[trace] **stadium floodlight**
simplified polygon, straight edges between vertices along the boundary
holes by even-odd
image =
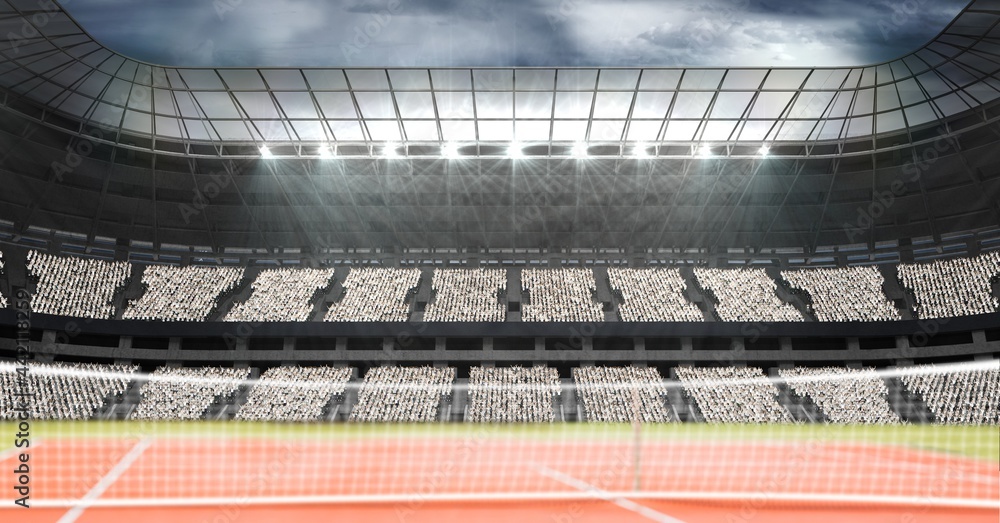
[[[763,157],[764,157],[768,156],[770,152],[770,148],[768,146],[764,145],[759,149],[758,154]]]
[[[706,145],[704,145],[699,148],[698,152],[698,156],[705,157],[711,157],[713,156],[713,152],[710,146]]]
[[[273,153],[272,153],[266,145],[264,145],[259,148],[259,153],[260,151],[261,158],[269,159],[274,157]]]
[[[400,156],[398,151],[399,145],[395,143],[386,143],[383,148],[382,153],[383,158],[397,158]]]
[[[455,159],[460,157],[459,149],[457,144],[453,143],[445,143],[441,148],[441,153],[442,157],[450,159]]]
[[[523,147],[520,143],[512,142],[509,146],[507,150],[507,158],[518,159],[524,157]]]
[[[632,156],[635,158],[649,158],[650,156],[648,151],[649,145],[644,143],[636,144],[632,150]]]
[[[335,155],[333,151],[330,146],[325,145],[321,145],[318,150],[318,156],[323,159],[329,159],[334,158]]]
[[[571,153],[572,157],[577,158],[587,158],[589,155],[588,145],[586,143],[578,142],[573,147]]]

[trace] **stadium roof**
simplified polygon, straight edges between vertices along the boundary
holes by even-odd
[[[931,43],[899,60],[857,68],[782,69],[778,68],[435,68],[431,69],[173,68],[134,61],[98,44],[55,2],[0,0],[0,82],[4,103],[5,178],[13,182],[3,199],[13,207],[1,217],[23,228],[35,225],[86,234],[191,245],[312,246],[487,246],[806,247],[920,237],[1000,226],[996,153],[1000,58],[1000,7],[995,0],[975,0]],[[870,211],[888,192],[893,196],[889,210]]]

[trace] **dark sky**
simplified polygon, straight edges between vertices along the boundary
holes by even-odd
[[[369,0],[63,0],[65,8],[102,43],[133,58],[168,65],[203,66],[633,66],[787,66],[861,65],[896,58],[921,46],[941,31],[968,2],[961,0]]]

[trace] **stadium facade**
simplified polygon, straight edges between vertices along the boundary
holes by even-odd
[[[529,362],[866,361],[886,364],[925,358],[993,357],[1000,349],[997,313],[922,321],[910,292],[897,283],[895,266],[944,258],[979,256],[1000,248],[1000,2],[975,0],[934,41],[898,60],[863,67],[799,69],[735,68],[447,68],[423,69],[176,68],[135,61],[99,44],[55,2],[2,0],[0,4],[0,144],[4,185],[0,195],[4,293],[35,284],[25,267],[29,250],[133,263],[130,287],[119,289],[111,318],[79,320],[36,314],[32,336],[58,359],[159,362]],[[240,292],[262,268],[277,266],[334,267],[336,283],[324,295],[331,301],[352,269],[363,266],[419,268],[423,279],[408,295],[409,322],[279,322],[237,326],[209,321],[184,324],[123,320],[122,313],[144,290],[139,282],[144,264],[248,267]],[[692,282],[692,267],[758,267],[777,280],[783,268],[877,265],[886,276],[885,296],[904,312],[901,320],[857,323],[793,322],[657,322],[634,324],[618,321],[619,299],[607,279],[607,267],[675,267]],[[422,321],[423,308],[433,299],[432,270],[447,268],[507,268],[506,323],[434,323]],[[523,268],[593,268],[604,319],[591,322],[520,322]],[[783,287],[779,297],[804,312],[808,304]],[[1,341],[9,353],[18,333],[8,326]],[[713,301],[693,286],[686,295],[697,304]],[[13,326],[14,312],[7,309],[0,317]]]

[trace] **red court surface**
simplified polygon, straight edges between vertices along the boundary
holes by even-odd
[[[113,523],[124,522],[271,522],[293,518],[303,522],[316,520],[479,523],[544,521],[548,522],[637,521],[730,522],[839,521],[914,523],[954,521],[1000,522],[1000,467],[993,462],[935,452],[897,447],[841,443],[777,442],[644,442],[638,452],[627,442],[511,440],[507,439],[469,440],[407,437],[320,441],[306,440],[279,441],[257,438],[57,439],[42,441],[32,452],[32,501],[37,505],[30,509],[12,508],[11,494],[5,493],[0,521],[32,523],[66,521]],[[45,500],[83,500],[83,509],[43,508]],[[977,509],[937,506],[942,500],[984,502],[992,507]],[[105,507],[100,504],[152,503],[155,507]],[[8,454],[0,465],[11,470],[15,458]],[[730,500],[700,498],[722,496]]]

